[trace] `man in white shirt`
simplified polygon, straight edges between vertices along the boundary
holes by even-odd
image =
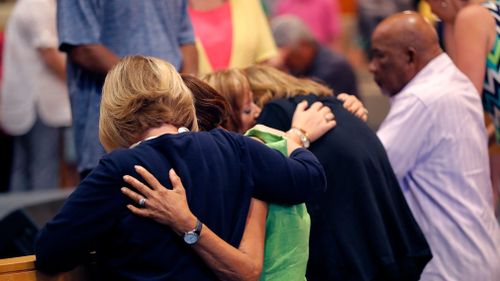
[[[68,96],[65,83],[65,57],[57,51],[58,43],[56,25],[56,0],[18,0],[7,24],[5,42],[3,68],[4,73],[1,96],[0,111],[0,118],[2,126],[6,132],[14,136],[14,159],[10,187],[10,191],[53,188],[58,186],[59,177],[60,127],[69,126],[71,122],[71,116]]]
[[[489,172],[486,131],[484,125],[481,101],[473,85],[454,65],[449,57],[440,49],[435,31],[420,15],[405,11],[388,18],[377,27],[372,37],[372,47],[373,57],[370,63],[370,70],[374,75],[375,80],[385,94],[391,97],[391,110],[378,131],[378,135],[385,147],[406,199],[433,252],[433,258],[424,270],[421,280],[500,280],[500,229],[494,217]]]

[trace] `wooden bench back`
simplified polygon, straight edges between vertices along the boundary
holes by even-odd
[[[51,276],[42,273],[36,270],[35,265],[35,261],[36,259],[34,255],[24,256],[4,259],[0,259],[0,281],[70,281],[85,281],[85,279],[82,266],[72,271]]]

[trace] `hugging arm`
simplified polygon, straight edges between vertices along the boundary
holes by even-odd
[[[363,104],[356,96],[345,93],[342,93],[337,96],[337,100],[338,99],[343,102],[343,105],[345,109],[346,109],[357,117],[366,122],[368,119],[368,111],[364,106]]]
[[[244,233],[238,250],[214,234],[207,225],[203,225],[198,242],[191,246],[197,253],[214,272],[220,280],[258,280],[262,271],[264,251],[265,227],[267,212],[267,204],[259,200],[252,199],[249,209]],[[172,190],[167,189],[158,182],[155,177],[142,167],[135,166],[137,173],[143,177],[150,187],[146,186],[133,177],[125,176],[124,180],[137,190],[141,195],[127,188],[122,188],[122,192],[137,203],[144,195],[147,199],[144,208],[138,208],[132,205],[126,206],[136,215],[153,219],[160,223],[171,227],[177,234],[181,235],[195,228],[197,219],[190,210],[187,201],[185,191],[180,178],[176,175],[173,169],[169,171],[169,176],[173,186]]]
[[[57,273],[71,270],[79,264],[86,262],[91,251],[95,251],[101,244],[106,243],[102,238],[111,231],[118,217],[127,212],[125,200],[117,187],[123,184],[120,177],[116,177],[117,173],[115,169],[116,165],[105,156],[94,170],[78,187],[69,197],[60,211],[40,232],[36,240],[35,248],[37,269],[47,273]]]
[[[297,106],[291,121],[289,116],[285,110],[275,103],[270,103],[266,105],[260,115],[259,120],[263,125],[283,131],[291,129],[287,131],[286,137],[302,145],[300,138],[297,141],[297,134],[293,133],[293,128],[297,128],[301,131],[305,132],[307,137],[310,142],[314,142],[336,126],[336,122],[335,117],[330,108],[324,105],[320,102],[315,102],[308,107],[308,101],[302,101]],[[289,146],[289,155],[292,152]]]

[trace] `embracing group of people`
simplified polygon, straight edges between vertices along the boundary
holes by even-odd
[[[332,90],[311,80],[299,79],[267,66],[254,66],[244,69],[223,70],[198,78],[179,74],[169,63],[153,57],[130,56],[124,58],[107,74],[102,93],[99,127],[100,140],[108,153],[80,184],[59,213],[41,232],[36,243],[37,267],[44,272],[62,272],[92,260],[99,278],[113,280],[305,280],[333,280],[416,280],[431,257],[429,248],[405,201],[382,144],[365,123],[366,111],[358,100],[348,95],[333,96]]]

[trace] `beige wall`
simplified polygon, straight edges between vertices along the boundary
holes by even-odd
[[[11,11],[15,3],[15,1],[0,1],[0,29],[3,30],[7,21]]]

